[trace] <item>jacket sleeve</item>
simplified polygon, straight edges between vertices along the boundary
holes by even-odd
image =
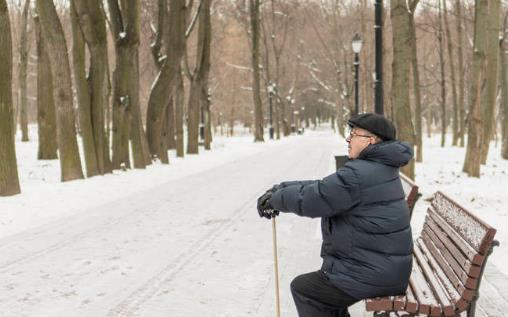
[[[356,206],[360,201],[360,195],[359,191],[358,180],[353,170],[347,167],[343,167],[336,172],[320,180],[298,183],[281,188],[274,192],[269,202],[273,208],[282,212],[291,212],[301,216],[314,218],[319,217],[332,217],[347,211]]]
[[[277,185],[276,186],[277,189],[285,188],[289,186],[300,185],[306,185],[315,182],[315,180],[305,180],[301,181],[289,181],[283,182]]]

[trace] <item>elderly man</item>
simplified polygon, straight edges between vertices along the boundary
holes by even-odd
[[[276,185],[258,199],[258,211],[261,216],[269,219],[283,212],[291,212],[304,217],[320,217],[323,241],[321,251],[323,262],[320,270],[298,276],[291,282],[291,291],[300,317],[333,316],[349,316],[348,307],[362,299],[373,297],[403,294],[407,287],[412,265],[412,240],[409,213],[399,175],[399,167],[406,165],[412,157],[412,149],[408,144],[396,140],[396,131],[394,125],[383,116],[371,113],[354,115],[349,121],[350,133],[347,138],[349,161],[334,173],[320,180],[287,182]]]

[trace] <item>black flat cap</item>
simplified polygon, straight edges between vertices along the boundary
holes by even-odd
[[[373,113],[365,113],[361,114],[353,115],[348,121],[348,125],[352,127],[356,127],[364,129],[374,134],[379,137],[385,141],[394,140],[396,137],[396,129],[392,122],[381,115]]]

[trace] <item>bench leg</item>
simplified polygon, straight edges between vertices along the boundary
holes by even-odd
[[[476,292],[467,310],[467,317],[475,317],[476,305],[477,301],[480,296],[480,287],[487,261],[489,257],[492,253],[494,247],[499,245],[499,242],[496,240],[494,240],[491,245],[489,249],[482,265],[479,277],[479,279]]]
[[[470,303],[469,307],[467,311],[467,317],[475,317],[476,303],[477,300],[479,296],[479,291],[477,291],[477,292],[473,298],[471,303]]]

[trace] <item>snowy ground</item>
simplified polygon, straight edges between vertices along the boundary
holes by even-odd
[[[23,194],[0,199],[0,316],[273,316],[274,294],[271,222],[259,218],[255,209],[255,200],[267,187],[284,180],[320,178],[334,170],[333,155],[345,154],[346,142],[328,131],[309,131],[303,136],[294,136],[280,141],[254,144],[251,137],[216,138],[214,150],[182,159],[172,158],[170,166],[156,164],[143,171],[116,172],[111,175],[60,184],[58,161],[36,161],[36,142],[17,143],[18,163]],[[498,237],[502,246],[494,252],[492,262],[506,274],[508,232],[506,228],[508,211],[505,190],[508,186],[508,162],[500,159],[498,148],[493,148],[481,179],[470,179],[460,172],[464,150],[459,148],[439,148],[437,137],[426,142],[424,155],[425,163],[417,166],[417,182],[425,196],[417,204],[413,220],[415,236],[419,230],[428,203],[423,200],[439,189],[450,194],[498,229]],[[320,235],[317,221],[286,215],[277,218],[282,316],[296,316],[288,286],[293,276],[319,268]],[[361,303],[353,311],[353,316],[361,316]]]

